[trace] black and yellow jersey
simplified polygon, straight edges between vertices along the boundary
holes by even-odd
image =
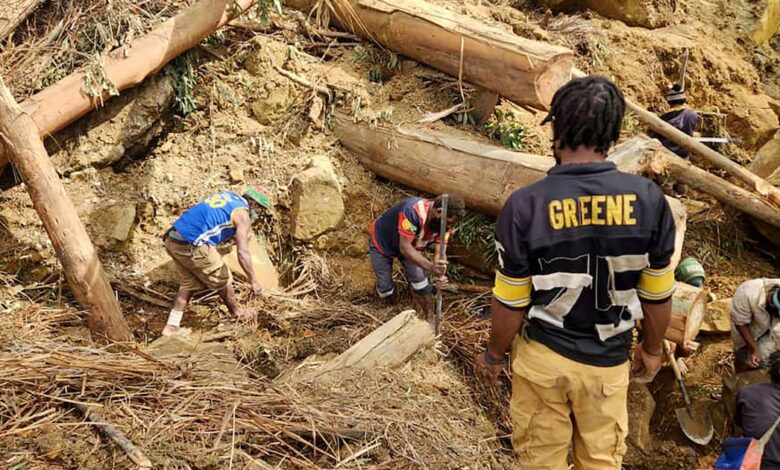
[[[642,177],[620,172],[611,161],[576,165],[560,165],[551,169],[545,179],[515,192],[508,199],[497,220],[496,236],[499,264],[494,291],[497,300],[514,309],[528,308],[526,332],[529,336],[564,356],[582,363],[599,366],[617,366],[627,360],[635,321],[643,317],[641,302],[665,302],[674,292],[674,276],[670,262],[674,249],[675,226],[672,213],[659,186]]]

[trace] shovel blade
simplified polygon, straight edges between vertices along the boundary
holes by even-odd
[[[714,428],[709,414],[705,412],[696,412],[692,415],[687,408],[679,408],[675,410],[678,421],[686,437],[696,444],[703,445],[707,445],[712,439],[714,432]]]

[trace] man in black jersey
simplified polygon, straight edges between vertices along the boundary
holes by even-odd
[[[628,423],[626,402],[629,380],[629,356],[635,322],[641,320],[644,340],[636,350],[638,381],[649,382],[661,367],[663,334],[670,320],[674,275],[670,260],[674,250],[675,227],[671,211],[659,187],[645,178],[619,172],[613,163],[605,161],[610,146],[619,139],[625,104],[617,87],[604,77],[588,77],[571,81],[557,92],[545,121],[553,124],[553,151],[558,165],[550,170],[546,179],[512,193],[497,219],[496,236],[499,264],[494,291],[490,340],[484,354],[477,359],[477,373],[483,381],[495,384],[507,351],[512,346],[512,398],[509,409],[513,420],[513,443],[521,469],[567,470],[567,454],[572,446],[574,468],[582,470],[621,469]]]

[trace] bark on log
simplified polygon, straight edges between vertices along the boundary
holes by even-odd
[[[321,366],[308,376],[317,380],[327,377],[330,373],[349,368],[366,369],[380,367],[396,367],[405,363],[420,350],[433,344],[435,340],[433,329],[431,325],[418,317],[414,310],[408,310],[400,313],[365,337],[337,357]]]
[[[35,125],[30,116],[24,113],[0,77],[0,139],[26,184],[34,206],[40,216],[61,264],[67,281],[77,300],[88,312],[88,324],[92,331],[116,341],[132,341],[132,336],[92,243],[46,152]]]
[[[516,103],[544,109],[548,107],[554,93],[571,78],[573,66],[573,53],[568,49],[522,38],[514,34],[421,0],[343,0],[339,2],[330,2],[334,9],[329,16],[337,18],[342,26],[365,39],[378,42],[384,46],[463,80],[497,92]],[[321,2],[317,0],[287,0],[286,5],[308,12]]]
[[[460,192],[470,208],[493,215],[497,214],[510,194],[517,189],[541,180],[555,163],[553,158],[511,151],[491,145],[483,144],[470,139],[421,129],[379,126],[375,127],[355,123],[346,115],[335,113],[333,117],[334,132],[344,146],[355,154],[362,164],[378,175],[432,194]],[[639,137],[615,147],[609,158],[623,171],[640,175],[647,169],[639,157],[659,151],[660,143],[647,137]],[[681,203],[674,198],[667,198],[674,215],[676,224],[676,239],[673,265],[680,260],[686,227],[686,213]]]
[[[4,40],[45,0],[3,0],[0,9],[0,41]]]
[[[148,34],[133,41],[127,46],[111,52],[102,62],[103,71],[107,80],[119,91],[139,85],[144,79],[160,70],[169,62],[197,44],[214,31],[227,23],[239,13],[246,11],[258,0],[201,0],[177,15],[164,22]],[[30,114],[39,131],[39,135],[45,137],[63,128],[97,107],[111,96],[106,92],[101,96],[90,96],[84,86],[86,73],[77,71],[21,103],[24,111]],[[7,156],[0,150],[0,167],[7,165]]]
[[[706,293],[703,289],[691,286],[687,284],[678,282],[676,285],[676,291],[673,298],[672,315],[670,323],[663,337],[681,346],[685,346],[695,339],[700,329],[706,309]]]
[[[755,194],[728,182],[706,171],[701,169],[669,152],[660,151],[651,156],[646,162],[646,173],[661,175],[668,175],[678,181],[686,184],[695,189],[708,194],[723,203],[776,227],[780,227],[780,211],[769,205],[761,198]]]

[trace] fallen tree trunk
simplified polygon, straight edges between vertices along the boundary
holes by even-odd
[[[454,136],[422,129],[379,126],[355,123],[348,116],[336,113],[333,117],[334,133],[345,147],[355,153],[362,164],[378,175],[432,194],[451,192],[461,193],[470,208],[495,216],[513,191],[542,179],[555,163],[553,158],[516,152]],[[657,141],[643,137],[630,140],[616,147],[609,156],[622,171],[638,174],[645,172],[645,167],[639,163],[638,157],[661,146]],[[681,203],[675,199],[667,198],[674,215],[676,224],[676,246],[673,264],[679,262],[686,226],[686,213]]]
[[[686,346],[695,339],[698,334],[701,327],[706,309],[706,292],[702,289],[683,283],[678,282],[676,285],[676,290],[673,298],[672,315],[669,325],[663,337],[681,346]]]
[[[132,341],[133,337],[121,312],[113,291],[88,235],[47,154],[33,121],[17,104],[0,78],[0,137],[9,156],[25,182],[33,204],[43,223],[62,266],[65,277],[78,302],[88,311],[88,324],[92,331],[116,341]]]
[[[44,0],[3,0],[2,12],[0,10],[0,41],[5,40],[38,6],[44,2]]]
[[[379,367],[396,367],[405,363],[420,350],[433,344],[435,340],[433,329],[429,323],[419,318],[414,310],[408,310],[398,314],[335,358],[316,369],[303,377],[319,380],[347,368],[368,369]]]
[[[332,9],[329,14],[337,19],[343,27],[364,38],[370,40],[463,80],[500,93],[504,97],[520,104],[546,109],[556,91],[570,79],[573,67],[573,53],[568,49],[530,40],[488,25],[465,15],[458,14],[421,0],[344,0],[337,2],[328,2]],[[286,5],[309,13],[322,2],[317,0],[286,0]]]
[[[103,59],[101,65],[103,74],[107,83],[97,85],[109,85],[118,91],[137,86],[147,77],[159,71],[169,62],[197,44],[214,31],[255,4],[257,0],[201,0],[160,25],[151,32],[133,41],[126,47],[118,48]],[[39,136],[46,136],[65,127],[92,110],[102,105],[112,95],[102,88],[98,96],[91,95],[85,84],[87,73],[82,71],[74,73],[38,93],[21,104],[24,111],[30,114],[39,131]],[[7,155],[0,151],[0,168],[7,164]]]

